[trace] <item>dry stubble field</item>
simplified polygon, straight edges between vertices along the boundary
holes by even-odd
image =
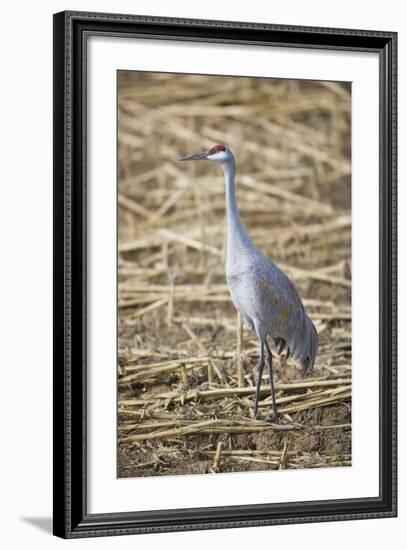
[[[118,477],[123,477],[337,466],[351,465],[351,232],[350,87],[336,83],[120,72],[118,83],[118,429]],[[255,334],[240,326],[225,284],[224,267],[225,241],[225,204],[223,174],[219,167],[207,162],[179,163],[179,156],[199,151],[219,142],[229,144],[237,158],[237,197],[244,222],[255,245],[283,268],[293,280],[319,333],[319,355],[312,376],[303,380],[300,367],[291,359],[274,359],[277,400],[281,417],[279,425],[267,421],[271,414],[269,379],[265,368],[258,420],[252,417],[258,346]]]

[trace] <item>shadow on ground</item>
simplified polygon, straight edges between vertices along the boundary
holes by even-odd
[[[52,534],[52,518],[50,517],[22,517],[21,519],[25,522],[32,525],[37,528],[50,534]]]

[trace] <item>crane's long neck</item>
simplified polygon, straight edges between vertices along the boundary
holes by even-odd
[[[241,254],[246,250],[253,247],[242,221],[240,215],[236,199],[234,179],[235,181],[236,166],[235,161],[221,165],[224,171],[226,190],[227,227],[227,268],[231,268],[233,264],[238,264],[242,258]]]

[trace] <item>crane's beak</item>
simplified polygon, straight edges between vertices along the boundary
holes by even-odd
[[[179,158],[180,161],[194,160],[205,159],[208,157],[209,153],[209,151],[202,151],[204,152],[197,153]]]

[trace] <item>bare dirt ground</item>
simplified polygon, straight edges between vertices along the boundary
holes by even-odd
[[[118,477],[124,477],[344,466],[351,466],[351,240],[350,87],[336,83],[175,75],[120,72],[118,90],[119,127],[118,260]],[[234,151],[238,161],[237,196],[244,222],[255,245],[283,268],[293,280],[319,333],[319,356],[312,376],[302,379],[300,366],[282,356],[274,360],[277,400],[281,417],[279,424],[270,424],[271,408],[269,380],[265,369],[259,415],[255,421],[252,414],[258,347],[255,334],[241,327],[227,291],[224,273],[225,231],[225,205],[223,173],[210,163],[178,163],[179,156],[199,151],[219,142],[228,144]]]

